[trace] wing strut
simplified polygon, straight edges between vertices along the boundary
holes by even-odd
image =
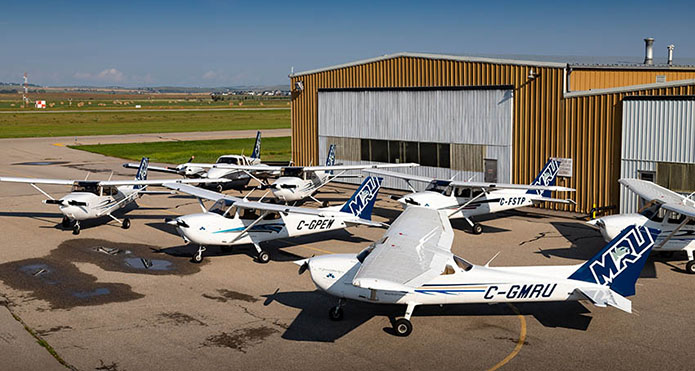
[[[231,244],[237,241],[243,237],[250,229],[261,221],[269,214],[270,214],[270,211],[266,211],[258,218],[253,222],[250,224],[235,237],[230,243]]]
[[[54,198],[44,191],[37,186],[33,183],[30,183],[31,186],[47,197],[52,200],[56,200]]]
[[[683,222],[670,233],[662,242],[657,248],[659,249],[661,248],[679,231],[693,218],[687,216],[686,217]]]
[[[455,214],[460,211],[467,206],[478,199],[487,194],[483,188],[483,192],[472,198],[468,201],[462,205],[458,207],[455,211],[448,215],[449,218],[453,216]]]

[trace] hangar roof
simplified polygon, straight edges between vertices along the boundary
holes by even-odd
[[[400,52],[399,53],[387,54],[377,57],[326,67],[290,74],[289,77],[294,77],[361,65],[391,59],[403,57],[448,60],[456,61],[500,64],[556,68],[595,69],[660,70],[688,70],[695,71],[695,65],[670,65],[664,64],[646,65],[632,61],[623,63],[611,63],[600,58],[586,57],[576,57],[530,56],[525,55],[518,59],[514,57],[510,58],[499,58],[493,57],[471,56],[426,53]],[[577,63],[565,61],[558,61],[563,59],[568,60],[587,60],[596,61],[596,63]],[[550,59],[548,60],[530,60],[525,58],[529,58]]]

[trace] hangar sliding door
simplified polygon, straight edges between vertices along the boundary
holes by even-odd
[[[419,162],[422,166],[417,168],[397,170],[403,172],[436,178],[481,181],[493,179],[497,182],[510,183],[512,178],[512,148],[513,138],[512,127],[513,101],[512,88],[508,86],[486,87],[359,89],[318,89],[318,115],[319,159],[325,158],[330,144],[336,144],[336,162],[351,164],[370,162]],[[384,187],[407,189],[404,180],[385,179]],[[417,187],[426,185],[413,183]]]

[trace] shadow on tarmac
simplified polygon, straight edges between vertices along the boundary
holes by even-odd
[[[404,316],[405,305],[385,304],[381,305],[351,301],[344,307],[345,315],[342,321],[333,321],[328,318],[328,312],[337,302],[337,298],[316,290],[314,291],[277,292],[262,296],[266,298],[264,305],[268,306],[275,302],[302,310],[282,335],[283,339],[299,341],[333,342],[347,334],[375,316],[386,316],[393,323],[395,319]],[[541,303],[514,304],[522,315],[531,315],[545,327],[563,328],[586,331],[592,319],[589,310],[579,302],[551,302]],[[444,306],[426,305],[416,307],[412,320],[416,328],[418,317],[437,316],[452,316],[461,317],[460,321],[465,321],[467,316],[515,316],[516,314],[511,307],[505,304],[457,304]],[[392,335],[392,329],[388,327],[383,330]]]

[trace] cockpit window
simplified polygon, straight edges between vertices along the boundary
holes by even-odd
[[[98,195],[99,195],[98,182],[85,182],[79,181],[81,182],[75,182],[72,187],[71,192],[85,192],[92,193]]]
[[[233,205],[234,203],[233,201],[226,199],[219,199],[218,201],[214,203],[212,207],[210,207],[209,211],[210,213],[214,213],[220,215],[225,215]],[[236,213],[235,212],[228,214],[232,216]],[[234,211],[236,210],[231,210]]]
[[[455,196],[461,198],[471,198],[471,189],[467,187],[456,187],[455,192]]]
[[[434,180],[427,186],[426,191],[428,191],[440,193],[445,193],[447,189],[448,188],[449,188],[449,195],[451,191],[449,187],[449,181]]]
[[[300,177],[302,176],[303,168],[301,167],[285,167],[282,172],[282,176],[296,177]]]
[[[358,262],[363,263],[367,256],[371,253],[374,248],[378,245],[384,244],[387,240],[388,238],[389,237],[385,236],[378,241],[374,242],[360,252],[357,256]]]
[[[468,271],[473,268],[472,264],[457,256],[454,256],[454,260],[457,266],[460,268],[465,271]]]
[[[222,164],[234,164],[234,165],[238,164],[238,159],[234,157],[223,157],[218,159],[217,163]]]

